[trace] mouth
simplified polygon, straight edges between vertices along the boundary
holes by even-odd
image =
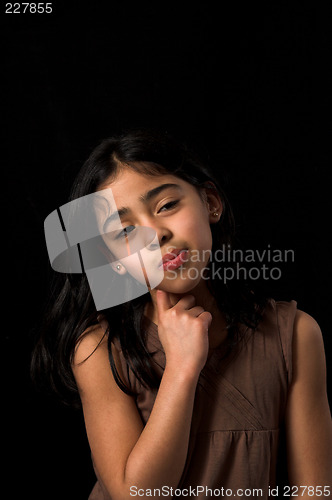
[[[165,271],[177,269],[179,267],[184,263],[188,261],[188,256],[189,252],[188,249],[175,249],[170,253],[168,253],[164,255],[160,265],[163,269]]]

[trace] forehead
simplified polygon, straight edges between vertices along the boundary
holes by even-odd
[[[117,176],[117,177],[110,182],[106,182],[101,185],[99,189],[104,189],[111,188],[115,201],[119,207],[119,205],[124,205],[128,206],[130,202],[139,199],[148,191],[163,184],[175,184],[184,189],[193,187],[189,183],[173,175],[150,175],[144,174],[128,169],[123,169]]]

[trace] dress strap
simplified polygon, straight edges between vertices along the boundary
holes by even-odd
[[[283,301],[277,301],[276,304],[277,321],[279,334],[283,355],[284,361],[286,368],[288,381],[288,385],[290,385],[292,378],[292,344],[294,327],[294,323],[297,310],[297,302],[293,300],[289,302]]]

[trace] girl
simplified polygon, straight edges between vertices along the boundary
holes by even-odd
[[[103,240],[111,258],[112,273],[129,279],[133,272],[124,259],[119,259],[113,241],[134,236],[141,226],[152,228],[156,234],[162,259],[159,266],[163,273],[159,284],[142,295],[97,313],[86,274],[59,275],[62,280],[46,326],[35,350],[32,363],[33,373],[47,375],[53,388],[68,400],[77,401],[82,405],[97,481],[89,500],[160,497],[259,496],[263,498],[295,492],[304,498],[330,495],[332,471],[332,429],[326,391],[324,347],[319,327],[313,318],[296,308],[296,303],[264,300],[238,280],[225,282],[213,269],[216,251],[234,241],[234,222],[227,198],[209,171],[185,148],[165,137],[139,131],[103,141],[93,152],[79,174],[73,188],[71,201],[110,188],[121,224],[108,240],[108,219],[101,221],[106,225]],[[292,491],[280,482],[285,465]],[[287,447],[287,461],[283,445],[284,439]]]

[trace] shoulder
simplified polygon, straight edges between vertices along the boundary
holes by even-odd
[[[326,368],[324,344],[322,333],[320,327],[315,319],[304,311],[297,310],[294,323],[293,338],[293,361],[294,383],[300,383],[302,382],[311,386],[317,385],[317,389],[320,390],[325,386]]]
[[[318,323],[314,318],[305,312],[298,309],[296,312],[294,324],[294,335],[298,336],[301,335],[302,340],[310,343],[315,342],[322,338],[322,333]]]
[[[86,360],[98,349],[103,351],[103,350],[107,349],[107,343],[108,337],[107,332],[102,329],[101,325],[97,324],[91,326],[84,331],[79,338],[76,345],[73,362],[73,367],[78,366]]]
[[[307,353],[308,355],[316,353],[324,354],[324,349],[323,338],[321,330],[319,325],[315,319],[304,311],[297,310],[294,323],[293,340],[294,347],[297,348],[299,353],[302,354]]]
[[[286,368],[288,375],[288,382],[293,383],[300,379],[305,381],[310,376],[321,380],[324,376],[325,356],[323,339],[321,330],[316,320],[311,316],[305,312],[297,308],[297,302],[293,300],[289,301],[276,301],[272,299],[268,302],[267,315],[271,322],[276,325],[279,336]]]
[[[112,387],[118,389],[113,376],[110,360],[110,354],[111,354],[117,371],[121,379],[125,380],[118,351],[112,341],[109,347],[108,336],[108,330],[98,324],[92,326],[85,330],[78,340],[72,363],[72,368],[81,398],[88,395],[92,398],[100,396]]]

